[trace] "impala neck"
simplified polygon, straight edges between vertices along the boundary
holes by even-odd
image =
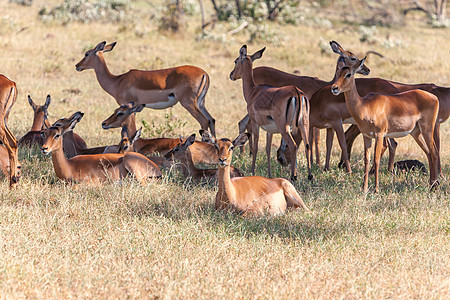
[[[218,193],[222,195],[222,197],[225,196],[227,200],[233,199],[232,192],[234,191],[234,187],[231,181],[231,177],[230,172],[231,168],[229,163],[225,168],[219,167],[218,172]]]
[[[63,148],[62,138],[61,136],[59,143],[59,148],[56,150],[52,151],[52,159],[55,172],[58,178],[63,179],[70,179],[71,175],[71,166],[68,160],[65,156]]]
[[[356,86],[355,79],[353,76],[352,79],[351,90],[344,92],[345,99],[348,110],[355,120],[359,118],[360,120],[359,115],[361,111],[361,107],[363,106],[363,100],[360,96],[358,92]]]
[[[45,114],[41,113],[37,115],[35,115],[32,126],[30,131],[41,131],[44,123],[44,115]]]
[[[244,64],[244,68],[242,76],[243,88],[244,97],[247,103],[251,98],[251,94],[256,86],[254,81],[252,63],[247,63],[249,64]]]
[[[107,92],[114,97],[116,90],[117,85],[116,83],[118,76],[113,75],[109,70],[107,66],[104,58],[102,53],[98,53],[98,58],[99,58],[94,66],[94,70],[98,81],[102,88]]]

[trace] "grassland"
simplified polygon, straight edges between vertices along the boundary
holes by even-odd
[[[50,158],[34,150],[19,150],[24,173],[17,189],[10,192],[6,180],[0,183],[0,294],[5,298],[324,298],[448,298],[450,294],[450,242],[450,188],[448,179],[450,172],[450,127],[448,123],[441,126],[443,177],[438,191],[428,192],[427,177],[413,173],[394,176],[386,171],[386,160],[381,170],[381,194],[361,193],[363,160],[361,137],[357,141],[352,162],[353,174],[349,175],[335,168],[340,154],[336,145],[332,154],[332,170],[324,174],[319,167],[314,167],[315,180],[312,184],[306,181],[305,160],[299,155],[299,181],[295,185],[312,212],[291,211],[283,216],[245,219],[237,215],[214,211],[213,201],[217,188],[214,184],[196,184],[167,169],[161,182],[141,186],[132,180],[95,187],[84,185],[65,185],[56,178]],[[32,7],[17,6],[3,1],[0,5],[3,15],[0,28],[1,72],[17,83],[20,96],[12,111],[8,127],[20,138],[31,126],[32,111],[26,100],[27,93],[38,103],[43,103],[47,94],[53,95],[49,111],[51,121],[81,109],[86,115],[75,130],[92,146],[118,143],[120,130],[102,130],[100,124],[117,106],[114,100],[100,88],[92,71],[76,72],[74,65],[82,58],[84,51],[104,40],[119,42],[114,50],[105,55],[111,73],[118,74],[133,68],[148,69],[187,64],[199,65],[209,73],[212,82],[205,105],[217,121],[217,136],[234,138],[237,134],[237,122],[245,113],[241,82],[232,82],[227,78],[240,47],[249,38],[242,32],[222,42],[195,39],[197,19],[181,34],[160,33],[154,19],[143,17],[153,6],[144,4],[136,14],[140,26],[146,28],[146,34],[137,36],[127,24],[99,23],[62,25],[42,22],[36,17],[40,7],[54,1],[34,1]],[[263,58],[255,65],[267,65],[325,79],[332,79],[336,57],[321,47],[324,42],[334,39],[361,56],[370,49],[382,52],[389,60],[370,56],[368,63],[374,77],[381,77],[403,82],[431,82],[450,87],[450,29],[431,29],[423,21],[410,18],[402,28],[379,28],[375,36],[380,42],[360,43],[357,25],[347,25],[336,22],[335,27],[298,25],[290,26],[271,25],[280,38],[277,43],[254,43],[249,45],[249,53],[268,46]],[[165,132],[167,136],[187,135],[198,131],[198,124],[178,105],[171,109],[171,122],[186,124]],[[397,159],[416,158],[424,162],[426,158],[410,137],[399,140]],[[163,127],[168,112],[145,109],[137,118]],[[235,165],[250,174],[250,158],[235,159]],[[257,174],[266,175],[265,157],[262,150],[258,160]],[[274,175],[288,177],[289,170],[274,164]],[[402,41],[397,47],[384,48],[383,40]],[[80,89],[80,94],[71,93],[69,89]],[[150,138],[151,129],[142,134]]]

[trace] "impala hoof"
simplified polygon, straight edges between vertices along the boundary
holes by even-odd
[[[311,181],[312,181],[314,177],[311,173],[309,176],[308,174],[308,180]]]
[[[437,180],[435,181],[434,182],[429,185],[431,185],[430,189],[431,191],[435,191],[438,187],[440,184],[441,183]]]
[[[344,166],[344,162],[342,159],[338,164],[338,168],[342,169],[343,167],[344,169],[345,164]]]
[[[293,182],[297,181],[297,176],[295,175],[293,176],[291,176],[291,181],[293,181]]]
[[[16,176],[12,176],[11,180],[13,184],[15,184],[19,182],[19,178],[21,177]]]

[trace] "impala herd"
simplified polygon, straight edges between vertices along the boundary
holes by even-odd
[[[293,182],[297,179],[297,153],[299,145],[303,140],[309,180],[313,179],[311,164],[313,157],[312,145],[316,147],[316,162],[320,164],[318,145],[319,129],[327,129],[325,170],[329,169],[332,143],[335,131],[342,152],[340,166],[351,172],[349,159],[352,143],[360,132],[364,137],[364,193],[368,190],[370,151],[372,139],[375,139],[375,158],[372,170],[375,174],[375,193],[379,192],[379,167],[381,155],[388,147],[390,156],[388,169],[392,172],[397,142],[393,139],[411,135],[428,158],[431,187],[436,187],[441,172],[439,126],[450,117],[450,88],[428,84],[408,85],[377,78],[355,78],[355,74],[369,75],[370,71],[365,64],[365,58],[359,59],[352,53],[343,49],[336,41],[329,44],[338,57],[333,79],[329,82],[313,77],[292,75],[270,67],[253,68],[253,61],[262,57],[265,47],[249,56],[246,45],[242,46],[229,77],[233,81],[241,79],[248,114],[239,122],[239,136],[233,141],[225,138],[217,140],[215,136],[215,121],[205,107],[205,99],[210,83],[208,74],[196,66],[186,66],[150,71],[132,70],[120,75],[113,75],[109,71],[103,54],[112,50],[116,44],[103,42],[85,53],[84,57],[76,66],[77,72],[93,68],[101,88],[115,98],[119,106],[102,124],[103,129],[122,128],[120,144],[89,148],[81,137],[72,131],[83,116],[83,112],[76,112],[67,118],[62,118],[51,124],[47,117],[51,99],[48,95],[44,105],[38,106],[29,95],[28,100],[35,114],[31,130],[18,141],[6,125],[10,111],[17,98],[16,84],[0,74],[0,164],[4,174],[9,175],[10,187],[15,186],[20,178],[21,165],[18,159],[18,146],[39,146],[44,154],[51,154],[55,172],[58,178],[68,182],[84,182],[98,184],[107,180],[117,181],[130,175],[143,185],[150,178],[162,177],[161,167],[179,166],[183,174],[197,180],[209,178],[218,182],[215,209],[229,209],[246,215],[281,214],[289,207],[308,209],[290,181],[280,178],[272,179],[259,176],[244,176],[241,171],[231,165],[233,150],[240,146],[242,154],[244,144],[248,141],[252,155],[252,173],[255,174],[260,128],[267,132],[266,148],[268,176],[272,178],[271,165],[272,134],[281,133],[282,141],[276,157],[281,164],[290,164],[290,177]],[[164,109],[173,106],[178,102],[200,123],[202,141],[195,141],[195,133],[187,138],[141,138],[141,129],[137,129],[135,115],[145,108]],[[220,165],[218,169],[201,169],[197,167],[199,163]],[[353,124],[344,132],[343,124]]]

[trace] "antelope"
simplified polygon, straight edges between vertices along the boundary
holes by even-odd
[[[112,128],[120,128],[127,127],[127,133],[131,136],[135,135],[136,130],[135,113],[142,111],[145,105],[134,105],[130,103],[127,105],[123,105],[116,109],[111,116],[102,122],[102,128],[106,130]],[[137,138],[133,144],[134,151],[148,156],[158,152],[162,155],[165,155],[169,150],[173,148],[179,143],[179,139],[173,138],[157,138],[149,139]],[[190,148],[194,164],[201,163],[213,164],[217,163],[217,156],[214,147],[206,143],[196,141]]]
[[[311,100],[314,93],[319,89],[335,82],[335,77],[330,81],[321,80],[316,77],[304,76],[299,76],[291,74],[269,67],[255,67],[253,71],[254,80],[256,85],[266,84],[271,86],[278,87],[293,85],[303,91],[307,99]],[[343,49],[336,41],[332,41],[330,44],[333,51],[339,55],[337,62],[338,68],[347,65],[353,65],[359,62],[358,58],[351,52]],[[316,150],[316,164],[320,165],[319,144],[320,131],[314,127],[312,135]],[[248,124],[249,118],[247,114],[239,123],[239,132],[242,133],[246,130],[250,132],[252,125]],[[361,74],[366,75],[370,74],[370,69],[365,66],[361,71]],[[282,160],[280,163],[285,164],[286,160]],[[250,149],[252,152],[251,142],[250,138]],[[311,150],[311,161],[313,160]],[[284,143],[284,148],[286,148],[286,144]],[[285,158],[283,155],[281,159]]]
[[[434,136],[435,141],[438,151],[440,151],[440,124],[445,122],[449,119],[450,115],[450,88],[438,86],[434,84],[405,84],[392,81],[387,81],[395,87],[401,92],[407,91],[413,89],[419,89],[424,90],[433,94],[438,97],[439,101],[439,109],[438,116],[437,125],[435,129]],[[350,126],[345,133],[346,143],[349,157],[354,140],[358,136],[360,132],[358,126]],[[389,147],[390,153],[389,152],[390,161],[393,161],[395,156],[395,151],[397,144],[393,139],[394,147]],[[394,166],[390,162],[389,167],[389,170],[392,172]],[[382,153],[387,149],[383,146]],[[342,163],[342,158],[339,164],[340,166]],[[439,170],[441,173],[441,168],[439,164]]]
[[[149,108],[156,109],[163,109],[174,106],[178,102],[198,121],[202,129],[210,129],[213,134],[215,133],[215,121],[205,107],[205,96],[208,90],[210,82],[208,74],[203,70],[197,67],[188,65],[165,69],[146,71],[133,69],[121,75],[115,75],[111,74],[106,64],[103,54],[112,50],[116,44],[116,42],[106,45],[106,42],[101,42],[95,47],[85,52],[85,56],[76,65],[76,71],[82,71],[88,69],[94,69],[98,81],[101,87],[114,98],[119,105],[124,105],[131,101],[137,104],[142,104]]]
[[[0,170],[5,177],[9,176],[9,175],[11,171],[10,167],[10,163],[8,155],[8,152],[6,148],[2,143],[0,146]],[[20,161],[17,161],[17,169],[15,173],[16,173],[19,179],[20,179],[22,166],[21,165]]]
[[[180,161],[183,174],[187,177],[191,175],[194,180],[211,179],[217,179],[217,175],[218,169],[201,169],[197,168],[193,162],[192,157],[189,147],[194,144],[195,140],[195,134],[193,134],[184,141],[180,138],[179,143],[165,155],[165,159],[172,159],[174,158]],[[234,167],[230,167],[230,177],[243,177],[242,173],[238,169]]]
[[[45,102],[42,106],[35,104],[30,95],[28,95],[28,101],[34,112],[34,117],[32,126],[29,132],[27,133],[19,140],[18,145],[21,146],[31,146],[36,145],[41,147],[43,142],[42,134],[42,130],[46,127],[51,127],[47,118],[47,113],[51,100],[50,95],[48,95]]]
[[[114,153],[83,155],[79,155],[69,159],[65,157],[62,145],[63,136],[66,131],[72,130],[79,120],[76,116],[65,123],[58,126],[52,126],[43,132],[45,136],[42,148],[43,154],[47,155],[51,153],[55,172],[58,178],[65,181],[79,183],[77,182],[99,183],[110,179],[117,181],[129,175],[134,176],[141,184],[145,184],[148,178],[161,177],[161,172],[158,167],[144,156],[138,153],[131,152],[123,154]]]
[[[12,107],[16,101],[18,92],[15,82],[11,81],[5,76],[0,74],[0,140],[3,144],[6,149],[7,154],[8,154],[10,170],[9,175],[10,188],[15,187],[19,180],[20,176],[20,170],[18,167],[19,163],[18,158],[18,154],[17,141],[15,137],[7,126],[8,121],[10,112]]]
[[[111,153],[118,153],[118,145],[104,146],[95,147],[91,148],[83,148],[79,146],[78,138],[82,140],[77,134],[73,132],[75,126],[68,130],[64,132],[63,146],[64,152],[67,158],[72,158],[78,155],[96,154]],[[62,118],[56,121],[52,126],[59,127],[73,119],[77,119],[77,123],[75,125],[83,118],[84,114],[85,113],[77,112],[68,118]]]
[[[141,130],[142,128],[138,129],[129,139],[128,134],[128,132],[127,127],[124,126],[122,129],[121,136],[122,138],[118,146],[118,153],[125,154],[123,153],[131,152],[135,152],[134,149],[134,142],[140,138]],[[169,167],[173,165],[172,161],[168,161],[165,157],[157,156],[148,156],[147,158],[149,159],[156,164],[159,168],[164,167]]]
[[[365,169],[363,189],[366,193],[368,189],[369,161],[369,151],[373,139],[375,139],[374,167],[375,171],[375,193],[379,192],[379,164],[384,137],[392,138],[397,137],[403,137],[410,134],[426,154],[428,159],[430,171],[430,183],[433,188],[437,184],[439,153],[434,142],[434,130],[438,114],[439,102],[437,96],[422,90],[415,90],[389,95],[371,93],[361,98],[356,88],[354,74],[364,65],[365,57],[357,67],[343,67],[336,72],[337,81],[331,86],[332,94],[337,95],[344,93],[347,106],[350,113],[364,136],[364,155]]]
[[[259,132],[259,127],[262,127],[267,133],[266,151],[267,155],[268,169],[269,178],[271,175],[270,153],[273,133],[281,133],[282,137],[286,142],[290,150],[291,160],[291,179],[296,181],[296,159],[298,144],[301,137],[305,142],[305,152],[307,161],[308,175],[308,179],[312,180],[310,164],[310,148],[308,142],[309,120],[309,106],[308,99],[304,96],[303,92],[294,86],[276,87],[265,85],[256,85],[253,76],[252,64],[254,60],[261,58],[265,48],[255,52],[252,56],[247,55],[247,46],[243,45],[239,52],[239,57],[235,60],[235,64],[234,68],[230,74],[230,79],[234,81],[242,77],[243,91],[252,128],[253,140],[253,151],[252,170],[253,176],[255,173],[255,165],[258,148]],[[294,140],[291,134],[291,127],[293,130]]]
[[[263,214],[267,212],[272,215],[276,215],[283,214],[287,207],[299,208],[300,207],[308,211],[308,209],[294,187],[288,180],[281,178],[271,179],[259,176],[241,177],[237,177],[231,178],[230,173],[232,157],[234,148],[244,145],[250,136],[249,132],[240,134],[234,141],[224,138],[217,141],[208,131],[200,130],[203,139],[215,146],[219,159],[218,184],[218,190],[215,201],[215,210],[224,210],[229,209],[241,213],[245,216],[255,216]]]

